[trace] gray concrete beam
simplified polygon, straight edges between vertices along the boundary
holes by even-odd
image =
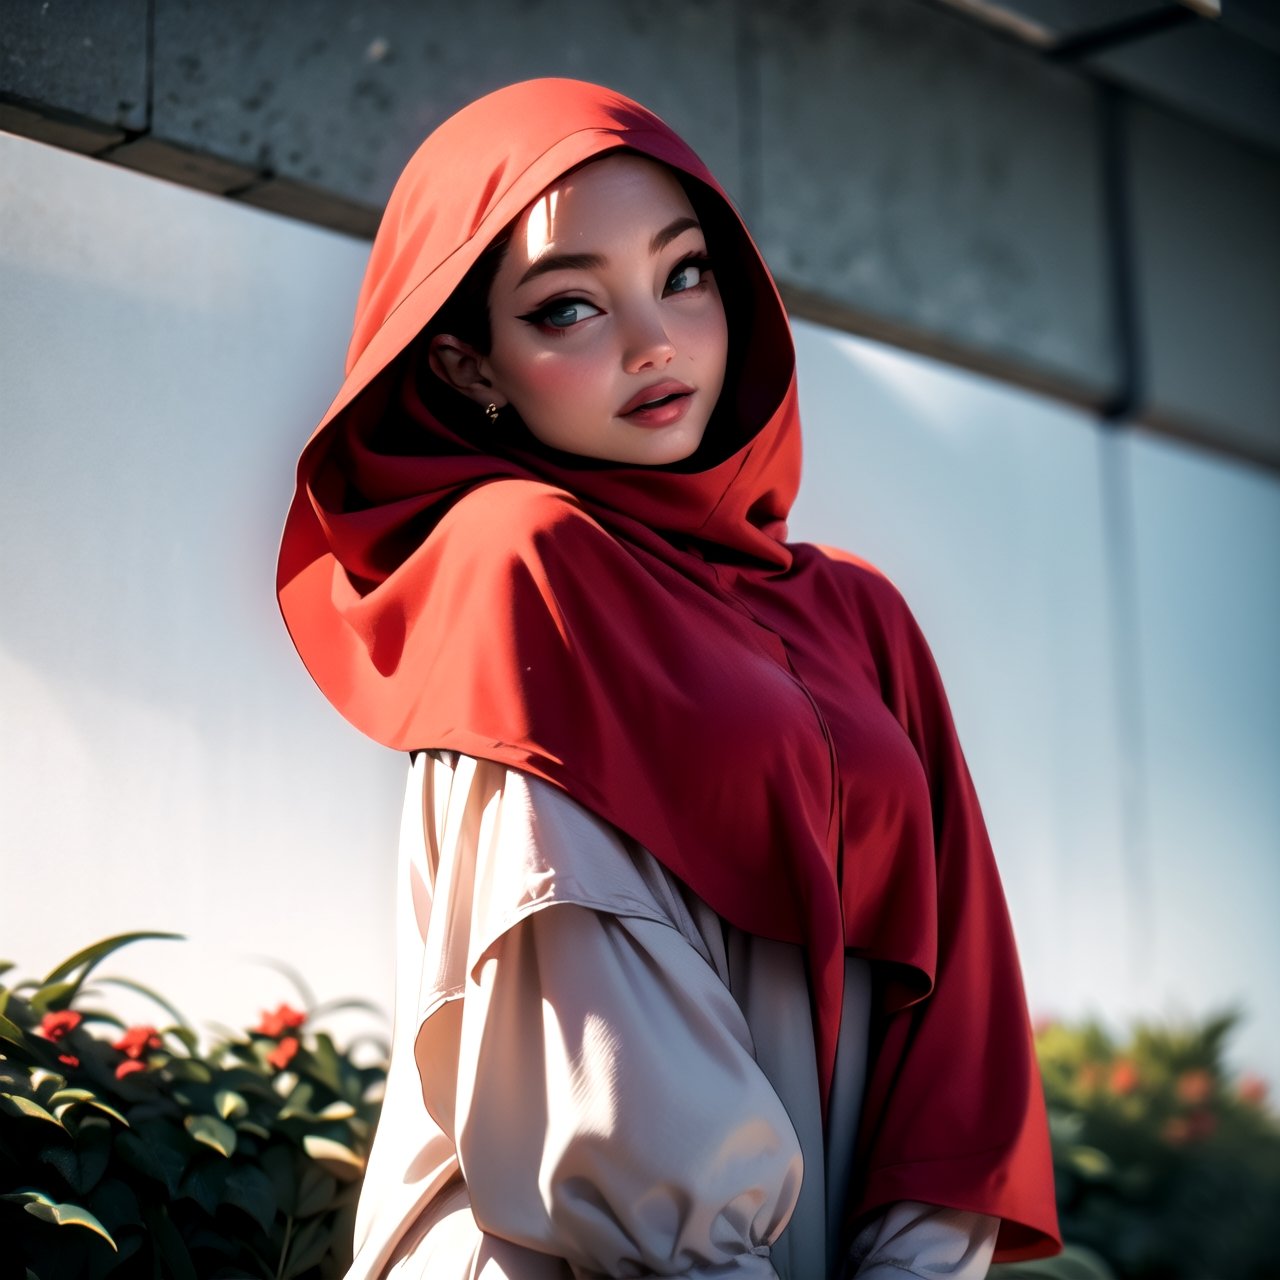
[[[1139,103],[1131,108],[1129,148],[1135,277],[1142,356],[1138,421],[1280,467],[1280,183],[1280,165],[1270,153],[1232,142],[1214,130]]]
[[[0,84],[0,127],[21,129],[26,111],[29,136],[90,152],[147,126],[147,0],[4,0],[0,5]],[[41,131],[40,118],[48,120],[49,126]]]
[[[1119,375],[1110,319],[1101,172],[1094,94],[1090,84],[1005,41],[996,40],[949,12],[902,0],[866,0],[846,5],[756,0],[752,25],[759,67],[760,213],[756,225],[774,272],[806,298],[813,295],[846,312],[850,327],[1050,389],[1086,404],[1101,404],[1115,392]]]
[[[1089,69],[1123,85],[1141,98],[1167,106],[1280,155],[1280,54],[1212,22],[1188,24],[1156,33],[1095,54],[1084,62]]]
[[[735,0],[627,0],[609,5],[593,0],[486,0],[466,5],[410,5],[398,0],[371,0],[356,7],[347,0],[312,0],[301,22],[297,6],[234,0],[212,6],[193,0],[156,0],[155,135],[169,143],[214,154],[241,167],[291,183],[294,206],[302,187],[319,188],[338,200],[381,207],[404,163],[424,136],[453,111],[490,89],[531,76],[560,75],[602,82],[641,99],[685,134],[732,190],[740,182]]]

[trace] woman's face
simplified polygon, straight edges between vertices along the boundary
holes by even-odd
[[[544,444],[579,455],[626,464],[659,465],[683,460],[697,450],[721,390],[729,345],[725,312],[708,259],[705,237],[683,188],[664,165],[632,154],[616,154],[593,162],[554,182],[520,217],[488,296],[492,339],[489,354],[475,357],[475,368],[454,359],[451,381],[478,402],[513,406],[532,434]],[[460,386],[457,372],[475,380]]]

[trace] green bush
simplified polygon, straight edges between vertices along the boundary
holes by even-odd
[[[316,1014],[281,1005],[244,1034],[229,1034],[202,1052],[196,1034],[166,1001],[134,983],[115,981],[151,997],[172,1021],[169,1025],[126,1027],[110,1013],[88,1007],[85,979],[103,958],[132,940],[175,936],[140,932],[106,940],[75,955],[41,981],[2,985],[11,964],[0,965],[0,1232],[6,1264],[36,1280],[140,1276],[200,1280],[222,1277],[314,1280],[341,1275],[349,1264],[355,1201],[386,1069],[358,1065],[311,1023]]]
[[[1280,1208],[1280,1122],[1266,1104],[1266,1085],[1254,1076],[1233,1080],[1223,1062],[1223,1048],[1240,1015],[1232,1010],[1183,1027],[1141,1023],[1120,1043],[1095,1022],[1047,1025],[1037,1034],[1037,1049],[1050,1117],[1059,1213],[1065,1239],[1097,1252],[1121,1280],[1279,1280],[1280,1236],[1275,1219]]]
[[[86,978],[102,959],[130,941],[175,935],[138,933],[108,939],[75,955],[41,981],[3,985],[10,964],[0,964],[0,1230],[5,1262],[35,1280],[138,1276],[201,1280],[255,1277],[324,1280],[342,1275],[350,1261],[354,1206],[385,1078],[385,1045],[377,1066],[360,1066],[313,1023],[325,1009],[280,1006],[243,1033],[229,1033],[202,1052],[195,1032],[163,998],[129,981],[113,980],[153,999],[171,1021],[162,1027],[126,1026],[109,1012],[90,1007]],[[992,1280],[1280,1280],[1280,1126],[1257,1077],[1229,1078],[1222,1048],[1239,1015],[1227,1013],[1184,1028],[1139,1024],[1122,1044],[1093,1022],[1042,1027],[1036,1043],[1050,1116],[1059,1213],[1068,1250],[1055,1259],[992,1267]]]

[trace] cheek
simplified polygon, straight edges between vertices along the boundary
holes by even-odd
[[[553,404],[560,408],[572,404],[574,400],[592,392],[598,385],[595,366],[591,361],[583,359],[580,354],[543,350],[520,361],[508,380],[514,398],[519,400],[522,396],[530,401],[530,406]]]
[[[682,327],[682,331],[673,334],[678,344],[695,355],[706,373],[722,376],[727,361],[728,347],[728,332],[727,321],[722,306],[716,305],[700,314],[689,316]]]

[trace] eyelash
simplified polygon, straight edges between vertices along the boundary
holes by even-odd
[[[576,321],[572,324],[563,326],[550,324],[548,318],[551,314],[579,303],[594,307],[587,299],[571,295],[551,299],[534,311],[517,317],[534,325],[542,332],[552,336],[564,336],[583,321]],[[689,255],[676,264],[668,276],[668,282],[690,267],[697,268],[701,274],[698,283],[676,293],[696,293],[708,282],[706,278],[713,270],[711,259],[705,252]]]

